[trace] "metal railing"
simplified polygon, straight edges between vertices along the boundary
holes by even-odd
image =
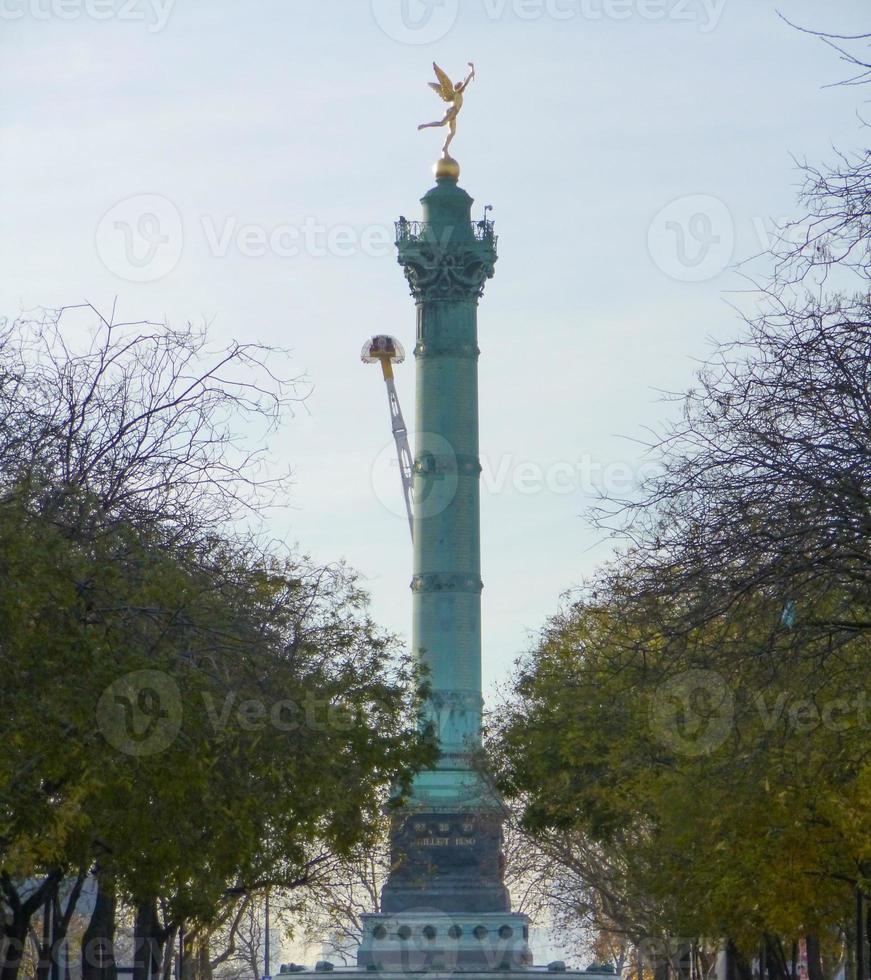
[[[396,244],[408,242],[431,241],[438,238],[439,234],[431,230],[431,224],[423,221],[410,221],[406,219],[400,219],[396,224]],[[470,226],[475,240],[491,242],[495,241],[494,222],[483,219],[478,221],[471,221]],[[442,235],[446,229],[442,229]]]

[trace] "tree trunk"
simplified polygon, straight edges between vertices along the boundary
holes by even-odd
[[[854,918],[851,914],[841,926],[844,954],[843,960],[844,976],[845,980],[854,980],[856,972],[855,967],[855,953],[856,949],[855,924]]]
[[[727,980],[753,980],[752,965],[737,947],[732,939],[728,939],[726,945],[726,968]]]
[[[208,943],[204,941],[200,943],[198,950],[197,980],[213,980],[213,974]]]
[[[69,980],[70,970],[67,936],[71,920],[75,912],[82,889],[88,873],[83,869],[78,875],[67,899],[65,908],[61,909],[60,896],[56,891],[52,901],[53,907],[53,923],[51,948],[52,952],[51,967],[51,980]],[[63,959],[63,978],[61,974],[61,959]]]
[[[738,980],[737,975],[737,971],[735,961],[736,952],[734,944],[731,939],[727,939],[725,943],[725,968],[726,980]]]
[[[172,980],[173,973],[172,971],[174,959],[174,940],[178,930],[171,928],[164,935],[164,941],[163,964],[161,974],[163,980]]]
[[[715,976],[714,972],[717,963],[718,953],[716,949],[711,953],[707,953],[700,944],[697,948],[697,953],[700,976],[704,980],[715,980]]]
[[[117,972],[114,954],[116,903],[113,883],[108,873],[98,868],[96,874],[97,891],[94,908],[87,928],[82,938],[81,974],[83,980],[117,980]]]
[[[161,980],[161,973],[163,949],[169,930],[162,928],[159,920],[156,899],[137,904],[134,931],[134,947],[133,980]]]
[[[49,980],[53,956],[52,935],[53,927],[52,923],[54,903],[53,896],[49,896],[43,904],[42,921],[42,936],[38,948],[38,956],[36,968],[36,980]]]
[[[186,930],[182,929],[180,935],[180,959],[181,963],[180,976],[180,980],[199,980],[198,973],[198,963],[196,949],[196,936]]]
[[[188,934],[183,926],[180,926],[178,936],[178,969],[177,967],[178,980],[191,980],[193,975],[191,959],[191,949]]]
[[[821,950],[818,937],[809,935],[805,939],[807,962],[808,980],[824,980]]]
[[[19,909],[13,909],[11,918],[7,922],[5,928],[4,958],[0,971],[0,980],[16,980],[22,962],[28,930],[29,919]]]
[[[788,963],[780,939],[775,936],[766,936],[764,943],[765,966],[770,980],[792,980]]]
[[[61,872],[55,869],[47,876],[36,890],[23,901],[20,895],[18,889],[6,872],[0,873],[0,887],[11,913],[3,925],[3,959],[0,965],[0,980],[16,980],[22,963],[30,923],[35,913],[44,902],[55,893],[61,878]]]
[[[670,980],[670,965],[668,956],[662,956],[656,955],[653,968],[654,980]]]

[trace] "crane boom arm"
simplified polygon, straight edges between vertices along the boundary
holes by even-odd
[[[413,461],[409,443],[407,429],[402,413],[393,377],[391,371],[390,376],[385,376],[385,382],[387,387],[392,429],[396,446],[403,491],[411,534],[413,540],[413,508],[412,485]]]

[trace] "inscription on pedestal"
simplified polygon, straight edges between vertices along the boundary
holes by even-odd
[[[498,815],[489,813],[420,814],[397,813],[393,818],[391,833],[391,872],[382,896],[382,907],[385,912],[396,913],[425,906],[438,908],[445,912],[496,912],[508,910],[507,893],[502,882],[503,866],[501,821]]]

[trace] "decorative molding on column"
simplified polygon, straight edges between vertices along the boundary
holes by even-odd
[[[478,476],[482,473],[482,468],[479,458],[475,456],[462,454],[435,454],[426,452],[415,458],[414,465],[414,472],[419,475],[441,475],[452,474]]]
[[[456,345],[440,344],[431,342],[427,343],[421,341],[416,344],[413,353],[416,358],[427,358],[448,357],[475,360],[479,358],[481,352],[479,347],[469,344]]]
[[[414,593],[433,592],[441,592],[480,593],[483,589],[483,581],[477,576],[452,573],[427,573],[414,576],[411,583],[411,588]]]

